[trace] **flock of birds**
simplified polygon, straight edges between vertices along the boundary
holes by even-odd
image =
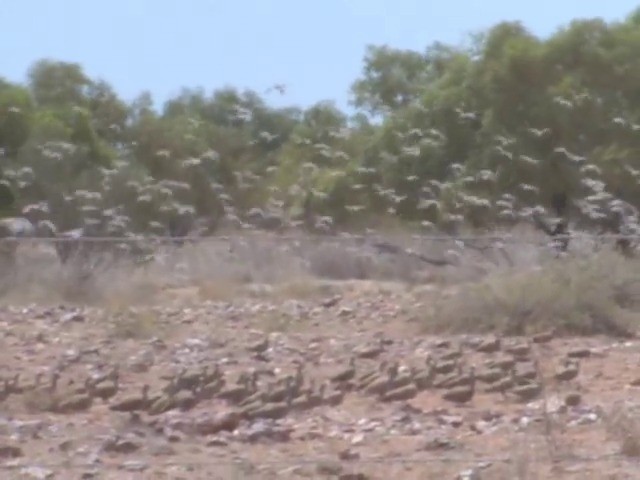
[[[94,172],[93,189],[78,189],[70,193],[51,193],[22,208],[21,216],[0,220],[0,238],[56,237],[59,260],[65,262],[80,250],[94,252],[107,247],[94,242],[88,249],[82,240],[97,237],[118,237],[125,241],[111,242],[110,249],[145,258],[150,254],[136,249],[134,240],[141,235],[176,237],[211,235],[224,226],[241,230],[259,229],[276,231],[302,229],[316,233],[334,234],[338,232],[332,215],[320,215],[332,194],[314,187],[319,176],[349,177],[343,208],[354,220],[372,204],[383,205],[390,216],[410,207],[417,211],[421,227],[427,232],[443,231],[455,237],[468,225],[492,228],[530,222],[552,237],[569,234],[569,216],[576,228],[594,233],[632,236],[640,233],[638,209],[609,191],[601,169],[587,157],[558,145],[549,158],[543,160],[526,153],[518,138],[501,135],[494,136],[493,169],[473,169],[462,163],[450,163],[447,181],[424,178],[412,173],[403,176],[396,172],[412,170],[406,166],[423,162],[426,150],[443,147],[447,142],[446,136],[437,129],[412,128],[394,131],[399,146],[395,151],[381,150],[376,167],[362,164],[349,171],[353,159],[340,147],[353,133],[348,127],[328,129],[325,143],[293,134],[290,141],[307,150],[309,161],[302,163],[296,180],[286,188],[275,186],[271,175],[277,175],[279,166],[269,166],[262,175],[244,168],[235,170],[233,186],[220,184],[212,175],[219,167],[220,157],[213,149],[196,158],[174,159],[168,149],[156,152],[157,161],[172,164],[177,170],[176,179],[159,180],[135,169],[129,160],[132,151],[122,146],[121,157],[109,168],[99,168]],[[19,198],[35,198],[41,190],[41,179],[52,175],[52,169],[64,170],[65,162],[76,154],[77,147],[60,142],[48,142],[40,146],[40,159],[32,160],[32,165],[3,170],[4,182],[17,192]],[[550,202],[544,200],[539,180],[541,169],[550,162],[568,166],[579,179],[581,192],[575,193],[557,192]],[[512,176],[514,171],[524,179],[513,191],[493,196],[503,175]],[[245,197],[267,185],[268,197],[261,207],[240,206]],[[582,95],[574,98],[556,97],[558,107],[569,111],[590,98]],[[549,128],[527,128],[528,140],[543,140],[553,134]],[[252,112],[238,105],[234,120],[251,122]],[[196,197],[207,198],[211,211],[206,216],[198,213]],[[478,114],[457,109],[458,121],[465,123],[477,120]],[[615,117],[611,122],[634,133],[639,126]],[[16,244],[4,240],[3,250],[7,259],[15,256]],[[640,171],[628,165],[623,168],[630,178],[640,181]],[[255,141],[271,143],[277,135],[261,132]],[[627,253],[632,249],[632,242],[628,238],[616,244]],[[542,203],[552,203],[552,216]],[[565,240],[558,249],[566,251],[569,242]],[[316,158],[331,166],[326,170]]]
[[[511,398],[520,402],[532,401],[542,394],[545,383],[534,350],[553,340],[553,332],[545,332],[523,341],[505,343],[498,337],[462,344],[441,340],[424,359],[421,366],[402,365],[396,360],[386,360],[387,342],[383,339],[356,349],[347,366],[320,380],[309,372],[310,368],[304,362],[296,362],[291,373],[279,375],[271,368],[253,368],[238,373],[234,380],[217,364],[193,369],[183,368],[175,374],[160,377],[167,382],[161,389],[152,393],[150,383],[143,384],[140,394],[126,395],[120,392],[120,371],[117,365],[107,373],[89,375],[81,385],[76,385],[76,376],[70,378],[65,386],[61,387],[61,371],[53,371],[49,382],[43,382],[43,373],[38,374],[32,382],[23,383],[19,374],[1,381],[0,400],[5,402],[13,396],[23,395],[26,408],[63,414],[86,411],[97,401],[107,403],[110,410],[116,412],[145,412],[152,416],[172,410],[190,410],[201,402],[216,400],[235,407],[241,418],[249,420],[257,418],[282,418],[291,412],[341,404],[348,393],[356,393],[384,402],[407,401],[424,391],[439,391],[443,401],[461,405],[471,402],[477,389],[486,394],[499,393],[504,399]],[[579,375],[579,359],[566,356],[553,372],[553,381],[562,383],[571,382]],[[268,362],[269,341],[265,340],[246,347],[252,358]],[[486,357],[480,367],[468,363],[472,355],[475,363],[479,356]]]

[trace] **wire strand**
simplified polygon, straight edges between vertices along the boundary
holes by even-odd
[[[351,465],[425,465],[437,463],[470,464],[496,463],[509,464],[517,461],[511,455],[503,456],[478,456],[452,455],[437,455],[418,458],[404,457],[389,458],[385,457],[362,457],[349,460]],[[286,460],[263,460],[256,462],[249,459],[231,460],[225,460],[175,461],[159,462],[154,459],[152,466],[159,467],[215,466],[224,468],[233,467],[240,467],[244,464],[250,464],[262,467],[290,467],[304,465],[315,465],[334,457],[326,456],[311,457],[305,456],[290,457]],[[39,462],[35,461],[30,465],[21,463],[19,458],[12,462],[0,464],[0,470],[13,470],[32,467],[49,468],[95,468],[96,464],[70,461],[48,462]],[[558,454],[551,460],[555,463],[598,463],[613,460],[621,460],[625,458],[622,454],[610,453],[611,454],[594,455]],[[120,464],[108,465],[108,467],[125,467],[127,462]],[[106,468],[107,465],[99,465]]]
[[[184,236],[180,237],[162,236],[90,236],[74,238],[57,236],[58,237],[0,237],[0,242],[65,243],[110,243],[154,242],[167,243],[190,242],[195,243],[249,239],[253,237],[260,239],[299,240],[321,240],[330,242],[355,240],[356,241],[380,241],[380,236],[354,235],[346,234],[337,236],[317,235],[284,235],[264,233],[245,234],[216,236]],[[468,242],[481,240],[505,243],[551,243],[563,240],[593,239],[602,240],[640,239],[640,234],[609,234],[605,235],[584,233],[570,235],[558,235],[551,238],[531,236],[514,236],[509,234],[501,235],[492,234],[482,235],[453,235],[449,236],[435,235],[407,234],[411,239],[440,242],[449,242],[453,241]]]

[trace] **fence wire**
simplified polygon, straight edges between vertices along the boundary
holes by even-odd
[[[14,237],[10,236],[0,237],[0,242],[67,243],[67,242],[106,243],[154,242],[165,243],[195,243],[250,239],[307,240],[315,240],[331,242],[350,241],[366,241],[377,240],[396,236],[396,234],[380,234],[362,235],[345,233],[336,235],[306,234],[279,234],[264,232],[247,232],[231,235],[209,236],[184,236],[180,237],[164,236],[99,236],[65,237],[61,236],[51,237]],[[557,235],[551,238],[538,235],[495,234],[453,235],[405,234],[399,234],[405,237],[417,240],[441,242],[461,241],[459,242],[486,241],[508,243],[548,243],[553,241],[577,239],[602,240],[640,240],[640,234],[606,234],[582,233]]]
[[[192,472],[223,473],[224,478],[246,478],[253,474],[261,478],[261,473],[269,471],[283,473],[302,467],[310,467],[316,470],[316,478],[332,477],[331,470],[364,471],[374,469],[379,472],[384,467],[391,469],[403,467],[419,468],[423,467],[422,473],[427,473],[437,465],[455,467],[461,473],[457,478],[463,479],[496,478],[489,476],[470,476],[473,471],[479,472],[497,466],[513,466],[523,460],[514,455],[492,456],[449,455],[414,457],[361,457],[338,461],[336,456],[291,456],[286,460],[263,460],[257,461],[249,459],[225,460],[215,459],[195,461],[186,459],[178,461],[163,461],[155,457],[147,463],[143,460],[92,462],[77,462],[70,459],[52,462],[41,462],[18,459],[7,461],[0,465],[0,471],[4,471],[6,475],[32,472],[31,478],[63,478],[52,476],[58,471],[74,471],[83,470],[104,473],[119,471],[137,472],[136,475],[141,475],[148,470],[169,472],[172,468],[185,472]],[[551,459],[538,457],[529,459],[533,462],[532,468],[545,464],[552,464],[559,475],[563,467],[572,467],[573,473],[582,471],[575,466],[586,469],[595,465],[613,461],[619,463],[628,462],[631,468],[638,468],[636,460],[614,453],[595,455],[557,454]],[[35,472],[49,470],[40,476]],[[142,475],[135,478],[147,478]],[[519,479],[518,475],[510,478]]]
[[[344,464],[357,465],[381,465],[391,464],[414,465],[438,463],[451,463],[455,464],[464,463],[476,464],[489,463],[510,463],[515,460],[511,455],[496,456],[446,455],[434,455],[417,458],[407,457],[361,457],[345,460]],[[195,461],[191,460],[179,461],[160,461],[156,459],[152,465],[158,467],[210,466],[231,467],[253,462],[249,459],[225,460],[216,459]],[[317,465],[338,457],[320,456],[315,457],[307,456],[289,456],[287,460],[260,460],[257,464],[264,467],[284,467],[302,465]],[[554,456],[553,462],[595,463],[628,458],[616,453],[593,455],[582,455],[566,453]],[[75,462],[67,460],[52,462],[33,462],[42,467],[53,468],[57,467],[80,468],[96,467],[96,463],[88,462]],[[10,469],[24,468],[27,461],[13,460],[0,465],[0,469]],[[116,463],[107,466],[125,465],[129,462]]]
[[[53,277],[63,274],[95,277],[132,267],[140,274],[172,282],[240,280],[260,284],[282,281],[300,276],[330,280],[350,280],[355,279],[401,281],[419,281],[434,268],[453,267],[441,271],[448,275],[477,275],[498,269],[535,265],[551,256],[565,255],[558,248],[558,242],[567,237],[522,234],[438,235],[399,233],[346,234],[336,235],[281,234],[272,232],[249,231],[217,236],[104,236],[71,238],[63,236],[49,237],[0,237],[0,279],[6,287],[0,281],[0,291],[38,284],[45,288],[47,275]],[[568,254],[589,257],[594,251],[614,245],[606,240],[640,238],[640,235],[601,235],[582,233],[569,236],[572,242]],[[52,283],[61,284],[53,278]]]

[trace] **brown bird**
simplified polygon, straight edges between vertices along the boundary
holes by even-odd
[[[343,401],[345,396],[345,391],[335,390],[324,395],[323,403],[332,406],[336,406],[340,405]]]
[[[492,337],[483,341],[476,347],[476,351],[483,353],[494,353],[500,350],[501,346],[501,342],[499,337]]]
[[[440,361],[445,361],[458,360],[462,358],[463,354],[463,349],[461,344],[457,344],[456,348],[451,348],[447,351],[437,355]]]
[[[82,411],[87,410],[92,406],[93,401],[93,397],[88,393],[79,393],[58,401],[55,411],[59,413],[69,413]]]
[[[501,356],[498,358],[494,359],[487,363],[487,367],[493,367],[498,368],[507,373],[509,373],[516,363],[514,358],[507,356]]]
[[[201,400],[209,400],[213,398],[224,388],[225,384],[224,379],[218,379],[210,382],[206,384],[202,385],[198,391],[198,395]]]
[[[174,401],[177,407],[182,411],[186,411],[190,410],[196,406],[200,400],[197,394],[197,390],[195,393],[191,391],[182,391],[177,393],[174,397]]]
[[[382,394],[381,401],[388,402],[404,400],[408,400],[416,396],[418,392],[418,389],[415,384],[412,383],[386,392]]]
[[[203,376],[201,371],[189,371],[185,368],[183,368],[176,379],[176,386],[177,390],[192,390],[198,386],[199,386],[202,380]],[[209,367],[205,366],[205,375],[209,374],[207,368]]]
[[[372,368],[361,375],[356,381],[356,388],[361,391],[364,388],[374,380],[379,377],[382,372],[383,375],[386,370],[388,365],[387,361],[382,361],[380,365],[376,368]]]
[[[427,389],[432,388],[436,373],[432,365],[428,365],[426,369],[416,369],[414,368],[412,373],[413,381],[419,391]]]
[[[103,383],[95,384],[91,386],[91,393],[95,398],[99,398],[105,401],[115,396],[119,389],[119,371],[116,369],[111,373],[109,378],[110,382],[103,381]]]
[[[377,343],[371,345],[367,345],[356,350],[356,353],[359,358],[366,359],[374,359],[380,356],[385,350],[384,339],[380,338]]]
[[[476,373],[476,380],[487,384],[491,384],[504,378],[505,374],[502,370],[495,367],[491,367]]]
[[[157,398],[153,399],[150,403],[148,410],[148,415],[153,416],[158,415],[166,412],[177,407],[174,398],[174,394],[169,395],[165,394]]]
[[[557,381],[562,382],[566,382],[570,381],[574,379],[578,376],[579,372],[579,363],[577,360],[569,359],[565,359],[562,366],[557,369],[554,376]]]
[[[395,362],[388,367],[385,375],[382,375],[370,382],[364,390],[366,395],[375,395],[379,396],[383,394],[390,389],[390,386],[398,375],[398,366]]]
[[[33,383],[25,385],[24,387],[24,391],[27,391],[36,390],[40,388],[42,383],[42,379],[45,375],[41,372],[37,373],[33,382]]]
[[[349,366],[332,376],[330,380],[335,383],[343,382],[347,382],[351,380],[355,377],[356,372],[355,365],[355,357],[351,357],[349,362]]]
[[[506,375],[501,378],[494,381],[487,385],[484,390],[487,393],[500,393],[503,398],[507,397],[506,396],[506,392],[514,386],[514,382],[511,375]]]
[[[459,359],[455,358],[450,360],[437,360],[433,362],[433,368],[437,374],[445,375],[453,373],[458,367]]]
[[[249,396],[255,393],[254,384],[253,386],[251,380],[247,375],[243,374],[238,379],[237,385],[231,385],[221,390],[216,397],[227,401],[231,403],[239,403]]]
[[[89,376],[88,376],[83,383],[82,386],[77,387],[71,391],[74,394],[86,394],[89,392],[93,382],[91,377]],[[69,383],[70,384],[74,383],[72,379]]]
[[[286,401],[286,402],[268,403],[257,409],[253,414],[253,418],[279,419],[285,417],[290,411],[292,407],[293,398],[290,396]]]
[[[150,387],[148,384],[144,384],[142,388],[142,394],[140,395],[127,397],[109,407],[111,411],[129,412],[145,410],[149,407],[149,391]]]
[[[511,372],[511,377],[513,385],[508,393],[516,397],[516,399],[522,402],[527,402],[532,400],[539,396],[542,392],[542,384],[527,378],[518,375],[515,368]]]
[[[551,340],[555,337],[555,333],[556,333],[555,329],[552,329],[533,335],[531,339],[533,343],[538,344],[545,344],[551,342]]]
[[[475,369],[471,365],[469,374],[470,378],[470,383],[467,385],[460,386],[452,388],[443,393],[442,397],[444,400],[452,402],[458,404],[464,404],[469,402],[473,398],[475,391]]]
[[[503,349],[508,353],[512,355],[517,358],[526,358],[530,354],[531,350],[531,344],[529,340],[511,345]]]
[[[310,388],[306,395],[300,398],[296,399],[292,402],[292,408],[300,410],[312,409],[321,406],[324,402],[326,386],[324,383],[319,386],[317,392],[315,388]]]
[[[279,382],[283,386],[281,386],[270,391],[268,395],[268,402],[280,402],[285,401],[288,396],[294,391],[294,379],[288,375],[284,380]]]

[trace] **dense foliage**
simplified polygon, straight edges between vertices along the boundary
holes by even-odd
[[[400,50],[387,46],[370,46],[365,55],[362,75],[351,88],[357,113],[349,116],[327,101],[308,108],[274,108],[256,92],[225,88],[208,93],[201,89],[185,89],[156,112],[148,92],[127,104],[106,81],[87,77],[80,65],[43,59],[31,67],[26,86],[0,80],[0,146],[3,152],[0,197],[4,215],[26,214],[51,219],[62,229],[100,224],[102,233],[187,231],[197,218],[208,218],[210,226],[224,219],[238,223],[279,218],[310,225],[329,218],[344,229],[379,225],[387,219],[452,231],[464,223],[474,228],[492,228],[524,219],[541,206],[584,221],[598,222],[619,199],[640,207],[640,54],[640,9],[621,22],[608,24],[600,19],[575,21],[545,40],[535,37],[519,23],[500,23],[463,47],[435,43],[421,52]],[[561,208],[563,195],[570,200],[568,209]]]

